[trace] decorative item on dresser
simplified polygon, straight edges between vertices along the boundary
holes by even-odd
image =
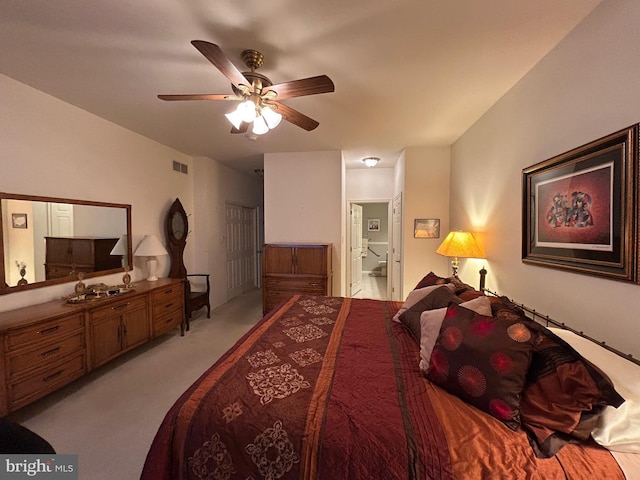
[[[122,354],[146,342],[179,326],[184,335],[184,288],[182,279],[162,279],[153,282],[143,281],[136,284],[134,288],[120,290],[120,294],[108,295],[106,288],[104,296],[71,303],[61,299],[10,311],[0,313],[0,416],[16,410],[58,389]]]
[[[274,244],[266,244],[263,251],[263,310],[265,314],[286,298],[294,294],[325,295],[332,296],[332,244]]]
[[[185,299],[186,321],[186,331],[190,328],[190,319],[193,312],[207,306],[207,318],[210,318],[210,274],[187,274],[187,270],[184,264],[183,255],[186,244],[186,239],[189,232],[187,215],[179,199],[176,199],[170,208],[166,217],[165,224],[165,229],[167,237],[167,244],[171,263],[169,277],[185,279]],[[190,278],[195,279],[203,280],[204,286],[194,290]]]

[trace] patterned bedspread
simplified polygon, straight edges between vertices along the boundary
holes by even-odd
[[[513,432],[497,421],[438,388],[419,374],[419,348],[400,324],[390,321],[400,305],[393,302],[332,297],[295,296],[264,318],[182,395],[167,414],[150,449],[141,479],[148,480],[207,479],[325,479],[329,480],[491,478],[624,478],[611,454],[600,447],[569,445],[551,459],[536,459],[523,432]]]

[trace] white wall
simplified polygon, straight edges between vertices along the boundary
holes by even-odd
[[[333,243],[333,295],[342,295],[344,282],[342,269],[343,257],[344,194],[343,165],[341,152],[337,151],[290,153],[276,153],[264,154],[264,190],[265,242]]]
[[[638,312],[640,308],[640,286],[535,266],[525,265],[521,262],[521,173],[522,169],[638,122],[640,118],[640,28],[640,3],[635,0],[617,0],[602,3],[486,114],[456,142],[452,149],[452,168],[451,217],[453,226],[481,231],[487,255],[488,286],[586,332],[616,347],[640,356]],[[478,278],[475,266],[462,265],[461,276],[465,280]]]
[[[403,225],[403,256],[404,260],[403,287],[404,296],[413,289],[420,279],[431,270],[443,276],[448,276],[450,272],[447,258],[436,254],[436,250],[450,229],[449,215],[450,147],[413,147],[405,149],[404,162]],[[436,239],[414,238],[414,219],[439,218],[441,237]]]
[[[215,286],[212,303],[222,302],[221,290],[226,290],[226,274],[221,274],[220,265],[224,265],[224,256],[219,255],[219,232],[224,232],[224,219],[220,224],[219,209],[209,218],[202,212],[229,199],[253,205],[261,195],[261,187],[254,179],[229,169],[210,159],[199,159],[195,163],[191,157],[146,138],[0,74],[0,191],[14,193],[127,204],[132,205],[132,241],[134,249],[145,234],[155,234],[164,244],[165,240],[164,226],[165,216],[174,199],[179,197],[187,213],[193,213],[189,220],[193,241],[188,240],[185,252],[185,264],[189,272],[204,265],[215,273],[212,279]],[[73,283],[59,285],[0,296],[0,312],[51,300],[72,293]],[[144,259],[134,258],[133,280],[145,279],[147,274]],[[159,257],[159,276],[167,276],[169,269],[168,256]],[[189,166],[189,175],[172,171],[173,159]],[[198,208],[194,210],[194,177],[197,173],[202,181],[197,192]],[[94,279],[107,283],[119,283],[122,276],[118,274]],[[201,229],[195,220],[201,217],[207,218],[208,224]],[[209,239],[218,239],[212,246],[208,246]],[[199,257],[210,254],[206,260]]]
[[[394,168],[376,168],[358,169],[352,169],[346,170],[346,195],[348,201],[354,200],[358,200],[362,201],[367,200],[383,200],[387,201],[393,198],[394,194]]]

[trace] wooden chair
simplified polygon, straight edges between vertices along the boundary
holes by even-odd
[[[209,274],[187,274],[186,291],[186,317],[187,331],[189,328],[189,321],[193,312],[198,310],[206,306],[207,308],[207,318],[210,318],[210,285]],[[200,290],[203,286],[198,284],[199,290],[192,290],[192,283],[196,284],[196,282],[191,282],[190,279],[194,277],[201,279],[198,283],[199,284],[204,280],[206,285],[206,290]]]

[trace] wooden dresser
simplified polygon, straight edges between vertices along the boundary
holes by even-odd
[[[121,256],[109,254],[117,242],[118,238],[70,237],[45,237],[46,252],[45,275],[47,280],[76,274],[80,272],[84,273],[98,271],[108,270],[121,267]]]
[[[154,282],[142,281],[137,283],[132,291],[84,304],[69,305],[62,300],[58,300],[0,313],[0,417],[16,410],[58,389],[103,364],[159,335],[180,326],[183,334],[184,324],[184,287],[182,279],[161,279]]]
[[[265,314],[286,298],[294,294],[324,295],[328,296],[332,295],[332,244],[289,244],[280,243],[265,245],[263,251],[263,310]]]

